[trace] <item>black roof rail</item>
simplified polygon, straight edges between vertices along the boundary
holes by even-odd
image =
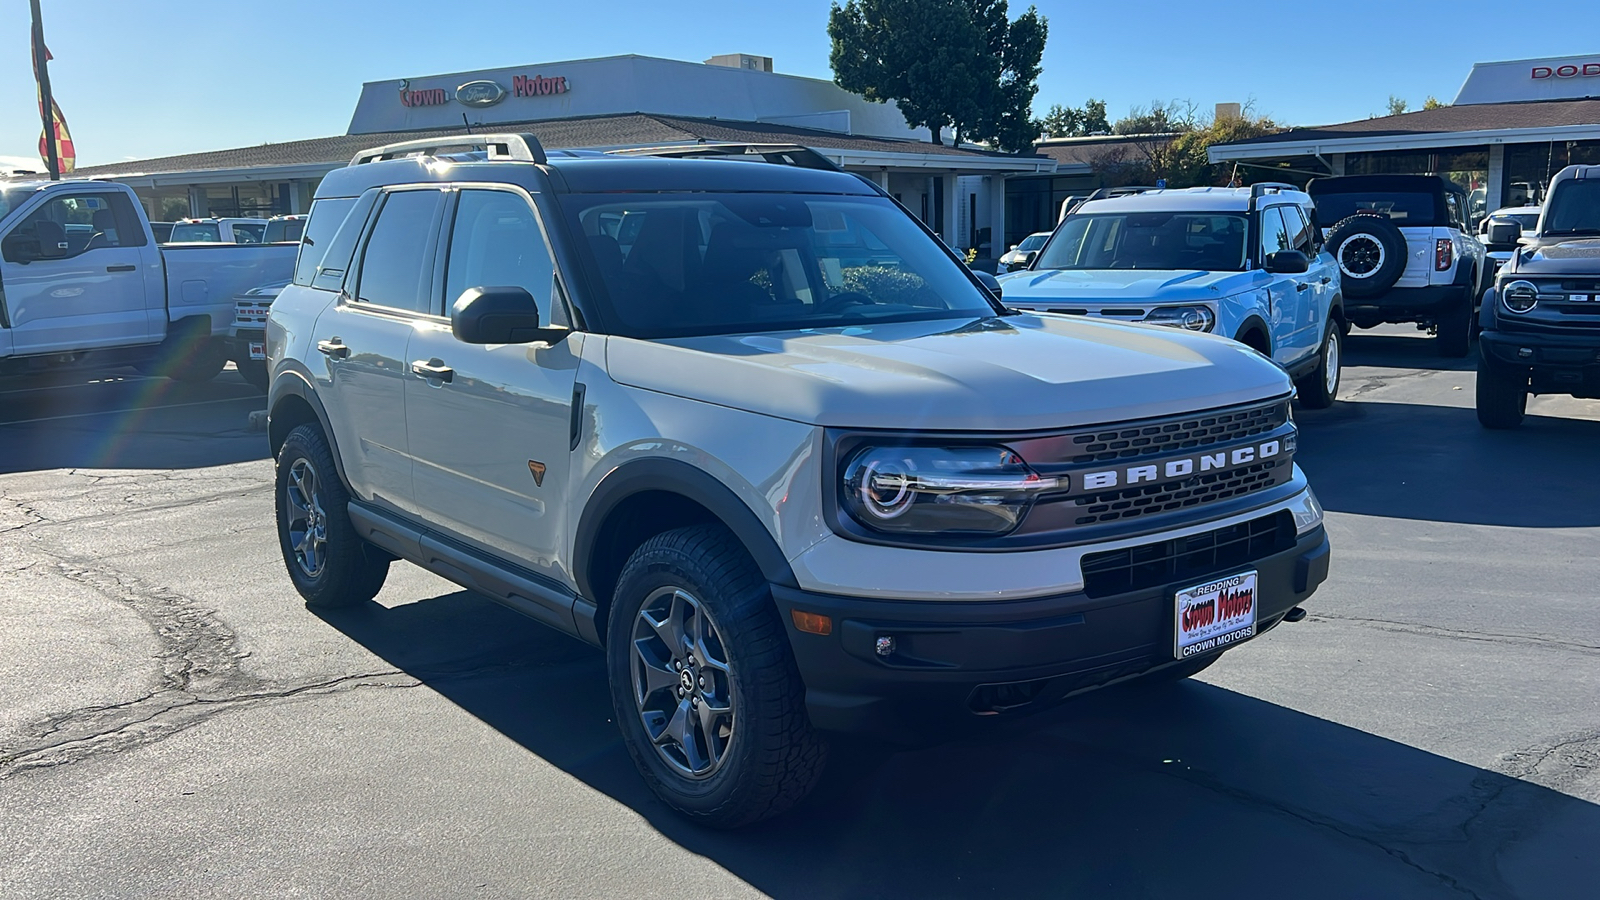
[[[353,166],[371,162],[414,156],[434,156],[444,149],[485,151],[490,159],[508,159],[545,164],[549,161],[539,139],[528,132],[451,135],[393,143],[360,151],[352,159],[349,165]]]
[[[831,171],[843,171],[834,163],[813,149],[794,143],[708,142],[702,143],[619,149],[607,151],[608,155],[636,157],[677,158],[712,158],[756,160],[777,164]]]
[[[1251,185],[1250,203],[1253,207],[1257,201],[1269,193],[1281,192],[1286,190],[1300,192],[1301,188],[1292,184],[1273,182],[1260,182]]]
[[[1080,204],[1114,197],[1135,195],[1148,191],[1160,190],[1160,188],[1149,186],[1133,186],[1129,185],[1111,188],[1099,188],[1082,200]]]

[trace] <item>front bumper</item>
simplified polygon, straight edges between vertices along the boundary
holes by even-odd
[[[265,329],[255,329],[235,328],[228,340],[229,358],[238,363],[247,363],[251,361],[265,362]]]
[[[957,725],[1043,709],[1078,693],[1175,664],[1174,592],[1216,576],[1252,569],[1258,573],[1257,635],[1275,625],[1327,578],[1330,549],[1324,528],[1320,524],[1304,534],[1294,535],[1292,525],[1270,552],[1243,560],[1223,560],[1200,574],[1184,570],[1181,578],[1119,593],[1095,595],[1092,588],[1059,595],[1012,601],[902,601],[843,597],[774,586],[773,594],[782,615],[806,689],[811,723],[826,730],[869,734],[890,740],[916,742]],[[834,624],[828,636],[798,631],[794,624],[794,610],[828,615]],[[878,637],[894,637],[896,650],[886,658],[875,652]]]
[[[1588,397],[1600,396],[1600,333],[1588,329],[1576,334],[1540,332],[1508,331],[1491,328],[1480,334],[1480,352],[1485,363],[1499,370],[1526,373],[1530,381],[1530,390],[1536,393],[1562,393]]]

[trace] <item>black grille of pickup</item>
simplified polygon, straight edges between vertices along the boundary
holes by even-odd
[[[1285,423],[1289,415],[1289,400],[1280,400],[1261,405],[1186,417],[1178,417],[1122,427],[1110,427],[1073,435],[1070,440],[1073,449],[1072,464],[1146,457],[1243,439],[1272,431]]]
[[[1294,516],[1286,510],[1203,533],[1087,555],[1081,561],[1086,594],[1093,599],[1189,581],[1198,582],[1212,575],[1254,562],[1295,546]]]
[[[1264,490],[1290,478],[1290,459],[1279,459],[1224,471],[1194,476],[1189,479],[1080,497],[1073,500],[1081,512],[1074,524],[1083,525],[1122,520],[1183,509]]]

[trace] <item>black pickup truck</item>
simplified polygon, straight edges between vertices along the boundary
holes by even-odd
[[[1482,325],[1476,403],[1479,420],[1487,428],[1501,429],[1518,427],[1524,417],[1527,394],[1562,394],[1600,400],[1600,166],[1569,166],[1554,176],[1535,233],[1524,236],[1515,220],[1490,224],[1489,244],[1518,246],[1483,299],[1480,321]]]

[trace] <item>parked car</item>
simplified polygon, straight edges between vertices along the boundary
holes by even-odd
[[[236,296],[234,302],[234,317],[229,336],[228,355],[243,379],[263,392],[268,389],[265,347],[265,328],[273,301],[290,282],[285,280],[252,288]]]
[[[1492,274],[1485,248],[1467,222],[1467,191],[1450,181],[1435,175],[1363,175],[1313,179],[1307,186],[1341,275],[1348,322],[1358,328],[1370,328],[1383,323],[1412,323],[1435,334],[1438,352],[1445,357],[1464,357],[1469,351],[1478,301]]]
[[[1290,185],[1263,184],[1248,188],[1198,188],[1146,191],[1087,201],[1062,222],[1027,270],[1000,279],[1008,307],[1168,326],[1229,336],[1275,361],[1296,379],[1301,401],[1311,408],[1325,408],[1336,399],[1341,371],[1343,306],[1337,269],[1318,238],[1309,196]]]
[[[1024,268],[1031,262],[1039,249],[1043,247],[1052,232],[1046,231],[1031,234],[1017,244],[1012,245],[1007,253],[1003,254],[999,260],[1001,274],[1010,271]]]
[[[265,243],[299,242],[302,238],[306,219],[306,215],[287,215],[273,217],[267,220],[261,240]]]
[[[1522,206],[1520,207],[1508,207],[1497,210],[1482,221],[1479,228],[1480,239],[1485,245],[1490,266],[1489,276],[1494,276],[1509,259],[1516,248],[1515,244],[1508,245],[1494,244],[1488,240],[1490,224],[1497,222],[1515,221],[1518,225],[1520,232],[1530,234],[1535,231],[1541,207],[1535,206]]]
[[[279,543],[292,584],[313,607],[366,604],[380,589],[393,558],[407,559],[604,650],[617,722],[640,773],[665,803],[706,824],[732,827],[782,812],[812,789],[825,759],[819,731],[865,731],[902,738],[1012,717],[1125,678],[1185,678],[1244,640],[1289,619],[1325,578],[1329,551],[1320,508],[1294,460],[1291,383],[1281,369],[1217,336],[1009,310],[925,227],[876,186],[838,170],[749,161],[547,155],[530,135],[476,135],[375,147],[320,182],[293,282],[276,297],[266,328]],[[878,262],[859,266],[831,249],[849,234],[869,240]],[[626,255],[609,228],[634,216],[643,219]]]
[[[176,223],[170,222],[158,222],[152,221],[149,224],[154,237],[158,244],[169,242],[172,231]]]
[[[226,337],[233,320],[232,295],[255,285],[289,277],[296,248],[197,244],[158,246],[137,197],[124,185],[94,181],[0,183],[0,331],[0,374],[19,374],[60,367],[135,367],[190,382],[212,379],[226,365]]]
[[[168,243],[261,243],[267,220],[256,218],[202,218],[181,220],[174,224]]]
[[[1483,300],[1476,405],[1478,418],[1486,428],[1515,428],[1524,418],[1528,394],[1561,394],[1600,400],[1600,166],[1567,166],[1553,177],[1535,229],[1525,235],[1518,220],[1493,221],[1489,227],[1491,243],[1516,247]]]

